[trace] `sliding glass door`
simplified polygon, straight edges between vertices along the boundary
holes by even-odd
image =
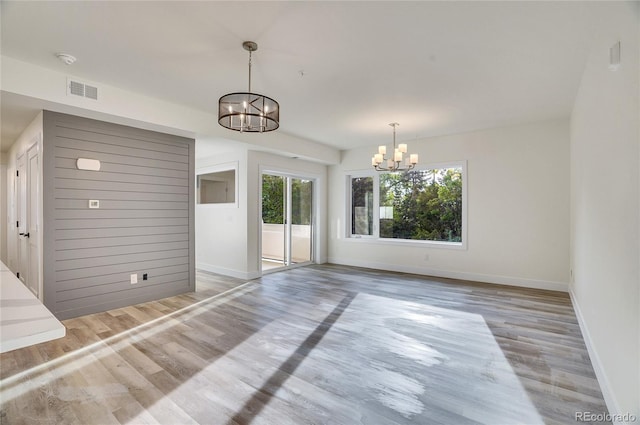
[[[313,180],[304,178],[264,173],[262,177],[262,270],[265,271],[312,262],[313,232]]]
[[[299,178],[290,178],[291,202],[291,209],[290,244],[291,248],[290,263],[295,264],[309,262],[312,260],[312,215],[313,181]]]

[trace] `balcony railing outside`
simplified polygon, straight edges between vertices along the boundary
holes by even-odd
[[[262,223],[262,255],[263,259],[273,260],[283,262],[285,253],[285,245],[284,224],[268,224]],[[311,225],[291,225],[291,234],[291,259],[292,263],[306,262],[311,260]]]

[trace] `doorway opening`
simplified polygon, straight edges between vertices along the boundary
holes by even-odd
[[[314,221],[313,213],[314,203],[314,180],[309,178],[271,173],[263,173],[262,178],[261,262],[262,273],[311,263],[313,259]]]
[[[17,157],[16,168],[15,186],[17,227],[17,260],[16,275],[35,296],[42,300],[42,291],[40,275],[39,226],[38,228],[40,201],[39,176],[40,171],[39,160],[39,148],[36,142],[26,152]]]

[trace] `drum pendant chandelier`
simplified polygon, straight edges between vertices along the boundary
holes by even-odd
[[[219,106],[218,121],[221,126],[233,130],[243,132],[266,132],[276,130],[279,126],[279,104],[275,100],[263,95],[251,92],[251,64],[252,52],[256,51],[258,47],[256,43],[251,41],[245,41],[242,45],[244,49],[249,52],[249,83],[247,92],[238,92],[226,94],[219,99]]]

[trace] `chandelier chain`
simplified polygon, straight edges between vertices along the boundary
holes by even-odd
[[[248,75],[248,91],[250,94],[251,90],[251,78],[252,60],[252,49],[249,50],[249,54]]]

